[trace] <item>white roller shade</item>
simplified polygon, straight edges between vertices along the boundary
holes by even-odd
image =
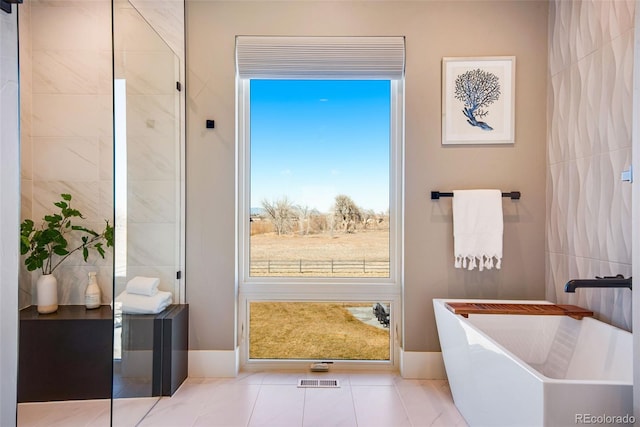
[[[393,79],[402,79],[404,72],[404,37],[296,37],[274,36],[236,36],[236,66],[239,77],[243,79]]]

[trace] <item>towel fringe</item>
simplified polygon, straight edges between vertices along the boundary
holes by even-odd
[[[501,257],[494,255],[495,256],[483,255],[479,257],[468,255],[467,256],[461,255],[457,255],[455,258],[455,262],[454,264],[455,268],[461,268],[469,270],[473,270],[477,267],[479,271],[483,271],[485,269],[490,270],[494,268],[499,269],[501,268]],[[494,257],[495,259],[495,266],[494,263]]]

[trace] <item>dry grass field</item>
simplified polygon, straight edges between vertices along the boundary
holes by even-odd
[[[364,257],[372,259],[389,259],[389,229],[380,230],[365,230],[350,234],[335,233],[332,237],[329,233],[305,235],[294,234],[279,236],[273,233],[258,234],[251,236],[251,257],[257,259],[297,259],[301,257],[312,260],[323,259],[360,259]]]
[[[302,359],[325,360],[389,360],[389,331],[366,324],[355,318],[346,308],[358,305],[353,303],[259,302],[252,302],[250,309],[250,359]],[[370,303],[363,306],[371,307]]]
[[[389,229],[381,229],[377,230],[360,230],[353,234],[341,233],[336,233],[332,235],[328,233],[304,235],[296,234],[278,236],[275,232],[251,235],[250,246],[250,254],[252,275],[262,276],[273,275],[291,275],[330,276],[335,275],[342,276],[360,273],[367,277],[388,277],[389,245]],[[309,271],[294,271],[290,272],[284,269],[274,271],[266,271],[266,261],[316,264]],[[345,263],[342,268],[337,268],[334,273],[330,268],[332,260]],[[364,273],[361,266],[363,262],[370,264],[370,271]]]

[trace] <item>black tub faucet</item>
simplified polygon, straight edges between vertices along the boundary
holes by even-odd
[[[626,278],[623,275],[619,274],[615,276],[596,277],[595,279],[575,279],[568,281],[565,285],[564,291],[570,293],[575,293],[575,288],[625,288],[632,289],[632,277]]]

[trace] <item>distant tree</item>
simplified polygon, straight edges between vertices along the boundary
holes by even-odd
[[[296,216],[294,207],[285,195],[284,197],[272,203],[265,199],[261,202],[262,206],[265,211],[268,218],[273,224],[277,235],[289,234],[292,231]]]
[[[371,226],[376,227],[378,222],[377,219],[377,215],[374,210],[370,209],[366,210],[362,210],[362,222],[365,229],[369,228],[369,226]]]
[[[334,219],[336,224],[340,225],[343,232],[350,233],[354,233],[356,230],[357,223],[361,222],[363,217],[362,212],[351,198],[345,195],[339,195],[335,197],[334,210]]]
[[[328,230],[330,226],[327,214],[323,214],[314,209],[310,212],[309,219],[310,229],[309,233],[322,233]],[[332,218],[332,216],[329,217]]]
[[[329,234],[332,238],[333,236],[335,231],[336,225],[336,215],[332,212],[325,215],[325,221],[327,225],[327,229],[329,230]]]
[[[311,208],[307,205],[303,206],[299,205],[295,208],[298,218],[298,227],[300,235],[304,235],[309,234],[310,226],[310,220]]]
[[[490,131],[494,129],[483,121],[477,120],[485,117],[489,112],[485,109],[495,101],[499,99],[501,92],[499,79],[495,74],[479,69],[475,69],[464,73],[458,76],[455,81],[455,98],[463,102],[464,104],[463,114],[467,117],[467,122],[472,126],[480,127],[481,129]]]

